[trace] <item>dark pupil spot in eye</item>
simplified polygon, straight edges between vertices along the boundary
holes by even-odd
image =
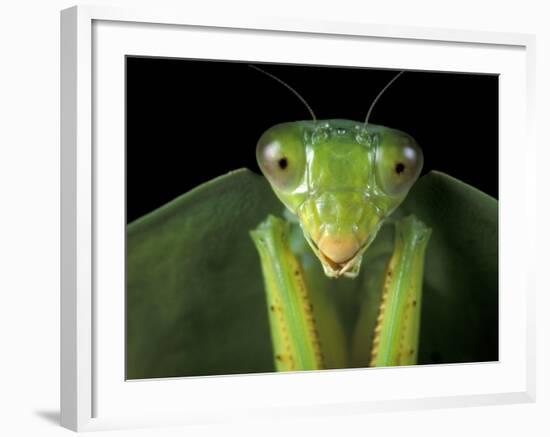
[[[278,162],[279,168],[283,169],[283,170],[287,168],[288,164],[288,162],[287,158],[284,157],[280,159],[279,160]]]
[[[405,167],[403,163],[399,163],[395,166],[395,170],[397,174],[401,174],[405,169]]]

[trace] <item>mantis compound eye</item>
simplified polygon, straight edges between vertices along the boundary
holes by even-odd
[[[386,194],[393,195],[398,195],[405,194],[411,187],[418,177],[422,169],[423,163],[423,154],[421,149],[413,139],[405,134],[400,133],[392,135],[387,139],[383,139],[377,151],[376,158],[376,178],[379,185]]]
[[[303,143],[290,135],[285,135],[284,132],[273,132],[273,128],[262,135],[257,145],[256,154],[258,163],[263,173],[272,185],[281,190],[291,190],[299,185],[304,174],[305,162],[305,153]]]

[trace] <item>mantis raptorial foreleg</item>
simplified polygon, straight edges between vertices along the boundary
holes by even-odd
[[[424,266],[424,257],[431,231],[420,221],[413,216],[409,216],[396,222],[394,251],[387,265],[385,272],[381,304],[372,342],[370,366],[375,367],[401,365],[414,365],[417,361],[423,272]]]
[[[291,251],[288,237],[289,225],[286,221],[270,216],[250,233],[260,256],[265,285],[275,365],[277,371],[292,370],[318,370],[324,367],[318,332],[314,316],[312,304],[308,292],[301,265]]]

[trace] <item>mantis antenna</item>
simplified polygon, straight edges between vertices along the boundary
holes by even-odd
[[[364,124],[364,128],[366,128],[369,119],[372,111],[375,105],[381,96],[392,84],[396,79],[404,73],[404,71],[400,71],[397,75],[393,77],[379,93],[374,100],[370,107],[365,120]]]
[[[249,65],[249,67],[259,71],[275,80],[284,86],[288,89],[300,99],[300,100],[306,107],[310,113],[314,122],[318,121],[315,115],[315,114],[304,98],[293,88],[289,85],[274,75],[254,65]]]

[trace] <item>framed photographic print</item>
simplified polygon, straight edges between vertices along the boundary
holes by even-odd
[[[76,7],[62,11],[62,425],[76,430],[218,422],[246,415],[254,417],[369,411],[530,401],[534,400],[534,324],[529,255],[535,228],[526,206],[533,204],[534,181],[527,170],[535,159],[531,125],[534,43],[533,36],[350,24],[248,19],[244,17],[200,17],[89,7]]]

